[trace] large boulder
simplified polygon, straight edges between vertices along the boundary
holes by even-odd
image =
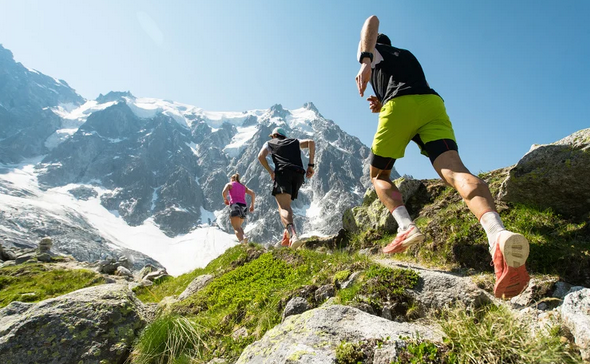
[[[13,302],[0,311],[0,356],[3,364],[38,363],[121,363],[126,360],[134,340],[146,323],[144,306],[125,285],[109,284],[82,289],[66,295],[36,303]]]
[[[372,315],[348,306],[334,305],[322,307],[307,311],[302,314],[288,317],[282,324],[276,326],[267,332],[262,339],[248,346],[235,364],[242,364],[271,363],[275,364],[288,363],[293,364],[297,363],[314,364],[326,363],[333,364],[336,359],[336,349],[343,341],[351,343],[374,339],[379,339],[387,341],[383,346],[394,348],[401,343],[400,337],[414,337],[418,335],[422,338],[437,341],[441,340],[439,330],[434,327],[424,326],[417,324],[396,322]],[[390,360],[395,358],[395,351],[392,351]]]
[[[566,296],[560,309],[563,323],[572,333],[574,337],[576,345],[580,348],[581,355],[584,360],[590,361],[590,289],[581,287],[574,287]]]
[[[378,198],[375,188],[372,185],[366,192],[364,196],[362,205],[346,210],[343,216],[343,228],[350,232],[355,233],[372,229],[384,232],[396,232],[397,228],[397,223],[391,214]],[[397,187],[401,191],[404,203],[407,203],[409,199],[413,197],[421,187],[424,188],[424,184],[420,180],[416,180],[410,177],[402,177],[395,180],[394,182]]]
[[[509,175],[502,185],[499,196],[504,201],[521,203],[546,208],[550,208],[559,213],[569,216],[580,218],[588,217],[590,210],[590,185],[586,182],[590,180],[590,128],[579,131],[565,138],[551,144],[533,146],[529,152],[509,171]]]

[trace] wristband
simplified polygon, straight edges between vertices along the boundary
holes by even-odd
[[[361,52],[359,59],[359,63],[363,63],[363,59],[367,57],[369,58],[372,63],[373,61],[373,53],[369,52]]]
[[[310,164],[309,162],[308,167],[315,167],[315,164],[311,163]]]

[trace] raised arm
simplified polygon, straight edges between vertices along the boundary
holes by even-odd
[[[368,83],[371,77],[371,66],[375,45],[377,40],[379,25],[379,19],[375,16],[370,16],[365,22],[361,31],[361,37],[359,47],[359,53],[363,58],[358,60],[361,62],[360,69],[356,77],[357,88],[361,97],[363,97]],[[366,56],[362,55],[365,51]]]
[[[231,188],[231,184],[227,183],[229,184],[226,184],[222,192],[222,196],[225,204],[228,205],[229,205],[229,202],[226,196],[227,196],[227,194]]]
[[[309,159],[308,163],[309,163],[307,168],[306,175],[307,179],[312,177],[314,173],[314,169],[315,165],[314,166],[315,154],[315,143],[312,139],[308,139],[306,140],[301,140],[300,143],[300,147],[304,149],[309,149]]]
[[[268,149],[266,148],[266,144],[265,144],[260,151],[258,155],[258,159],[261,164],[267,171],[270,175],[272,180],[274,180],[275,176],[274,177],[274,172],[271,168],[266,158],[269,153]]]
[[[246,187],[245,191],[246,193],[246,194],[250,195],[251,199],[251,204],[249,210],[251,212],[255,211],[254,210],[255,202],[255,194],[253,191]]]

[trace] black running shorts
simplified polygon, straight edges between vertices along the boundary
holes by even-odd
[[[291,195],[291,200],[295,200],[297,198],[299,189],[300,189],[304,181],[305,174],[300,172],[286,169],[282,170],[276,171],[272,194],[274,197],[278,194],[286,193]]]

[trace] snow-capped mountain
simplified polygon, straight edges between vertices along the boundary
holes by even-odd
[[[311,102],[297,109],[287,110],[277,104],[268,109],[239,112],[209,112],[194,106],[159,99],[137,98],[128,92],[111,92],[94,100],[85,100],[65,83],[26,68],[13,60],[10,52],[0,46],[0,164],[0,238],[7,244],[32,245],[45,235],[53,236],[57,248],[90,260],[97,257],[75,251],[75,241],[93,241],[92,245],[84,248],[99,251],[102,258],[108,251],[137,250],[159,261],[169,269],[175,259],[159,250],[172,251],[171,245],[194,250],[192,257],[209,255],[197,248],[206,246],[201,234],[206,231],[210,239],[223,241],[221,250],[235,243],[221,192],[231,174],[240,173],[242,182],[256,192],[256,211],[249,215],[244,229],[252,241],[273,245],[280,237],[282,230],[274,198],[270,195],[272,181],[257,159],[257,154],[275,126],[284,127],[291,137],[316,141],[316,175],[306,182],[293,205],[296,225],[302,235],[335,233],[340,229],[343,210],[361,202],[364,192],[370,183],[366,161],[370,150],[357,139],[345,133],[332,121],[323,117]],[[217,225],[227,233],[222,234],[211,225]]]

